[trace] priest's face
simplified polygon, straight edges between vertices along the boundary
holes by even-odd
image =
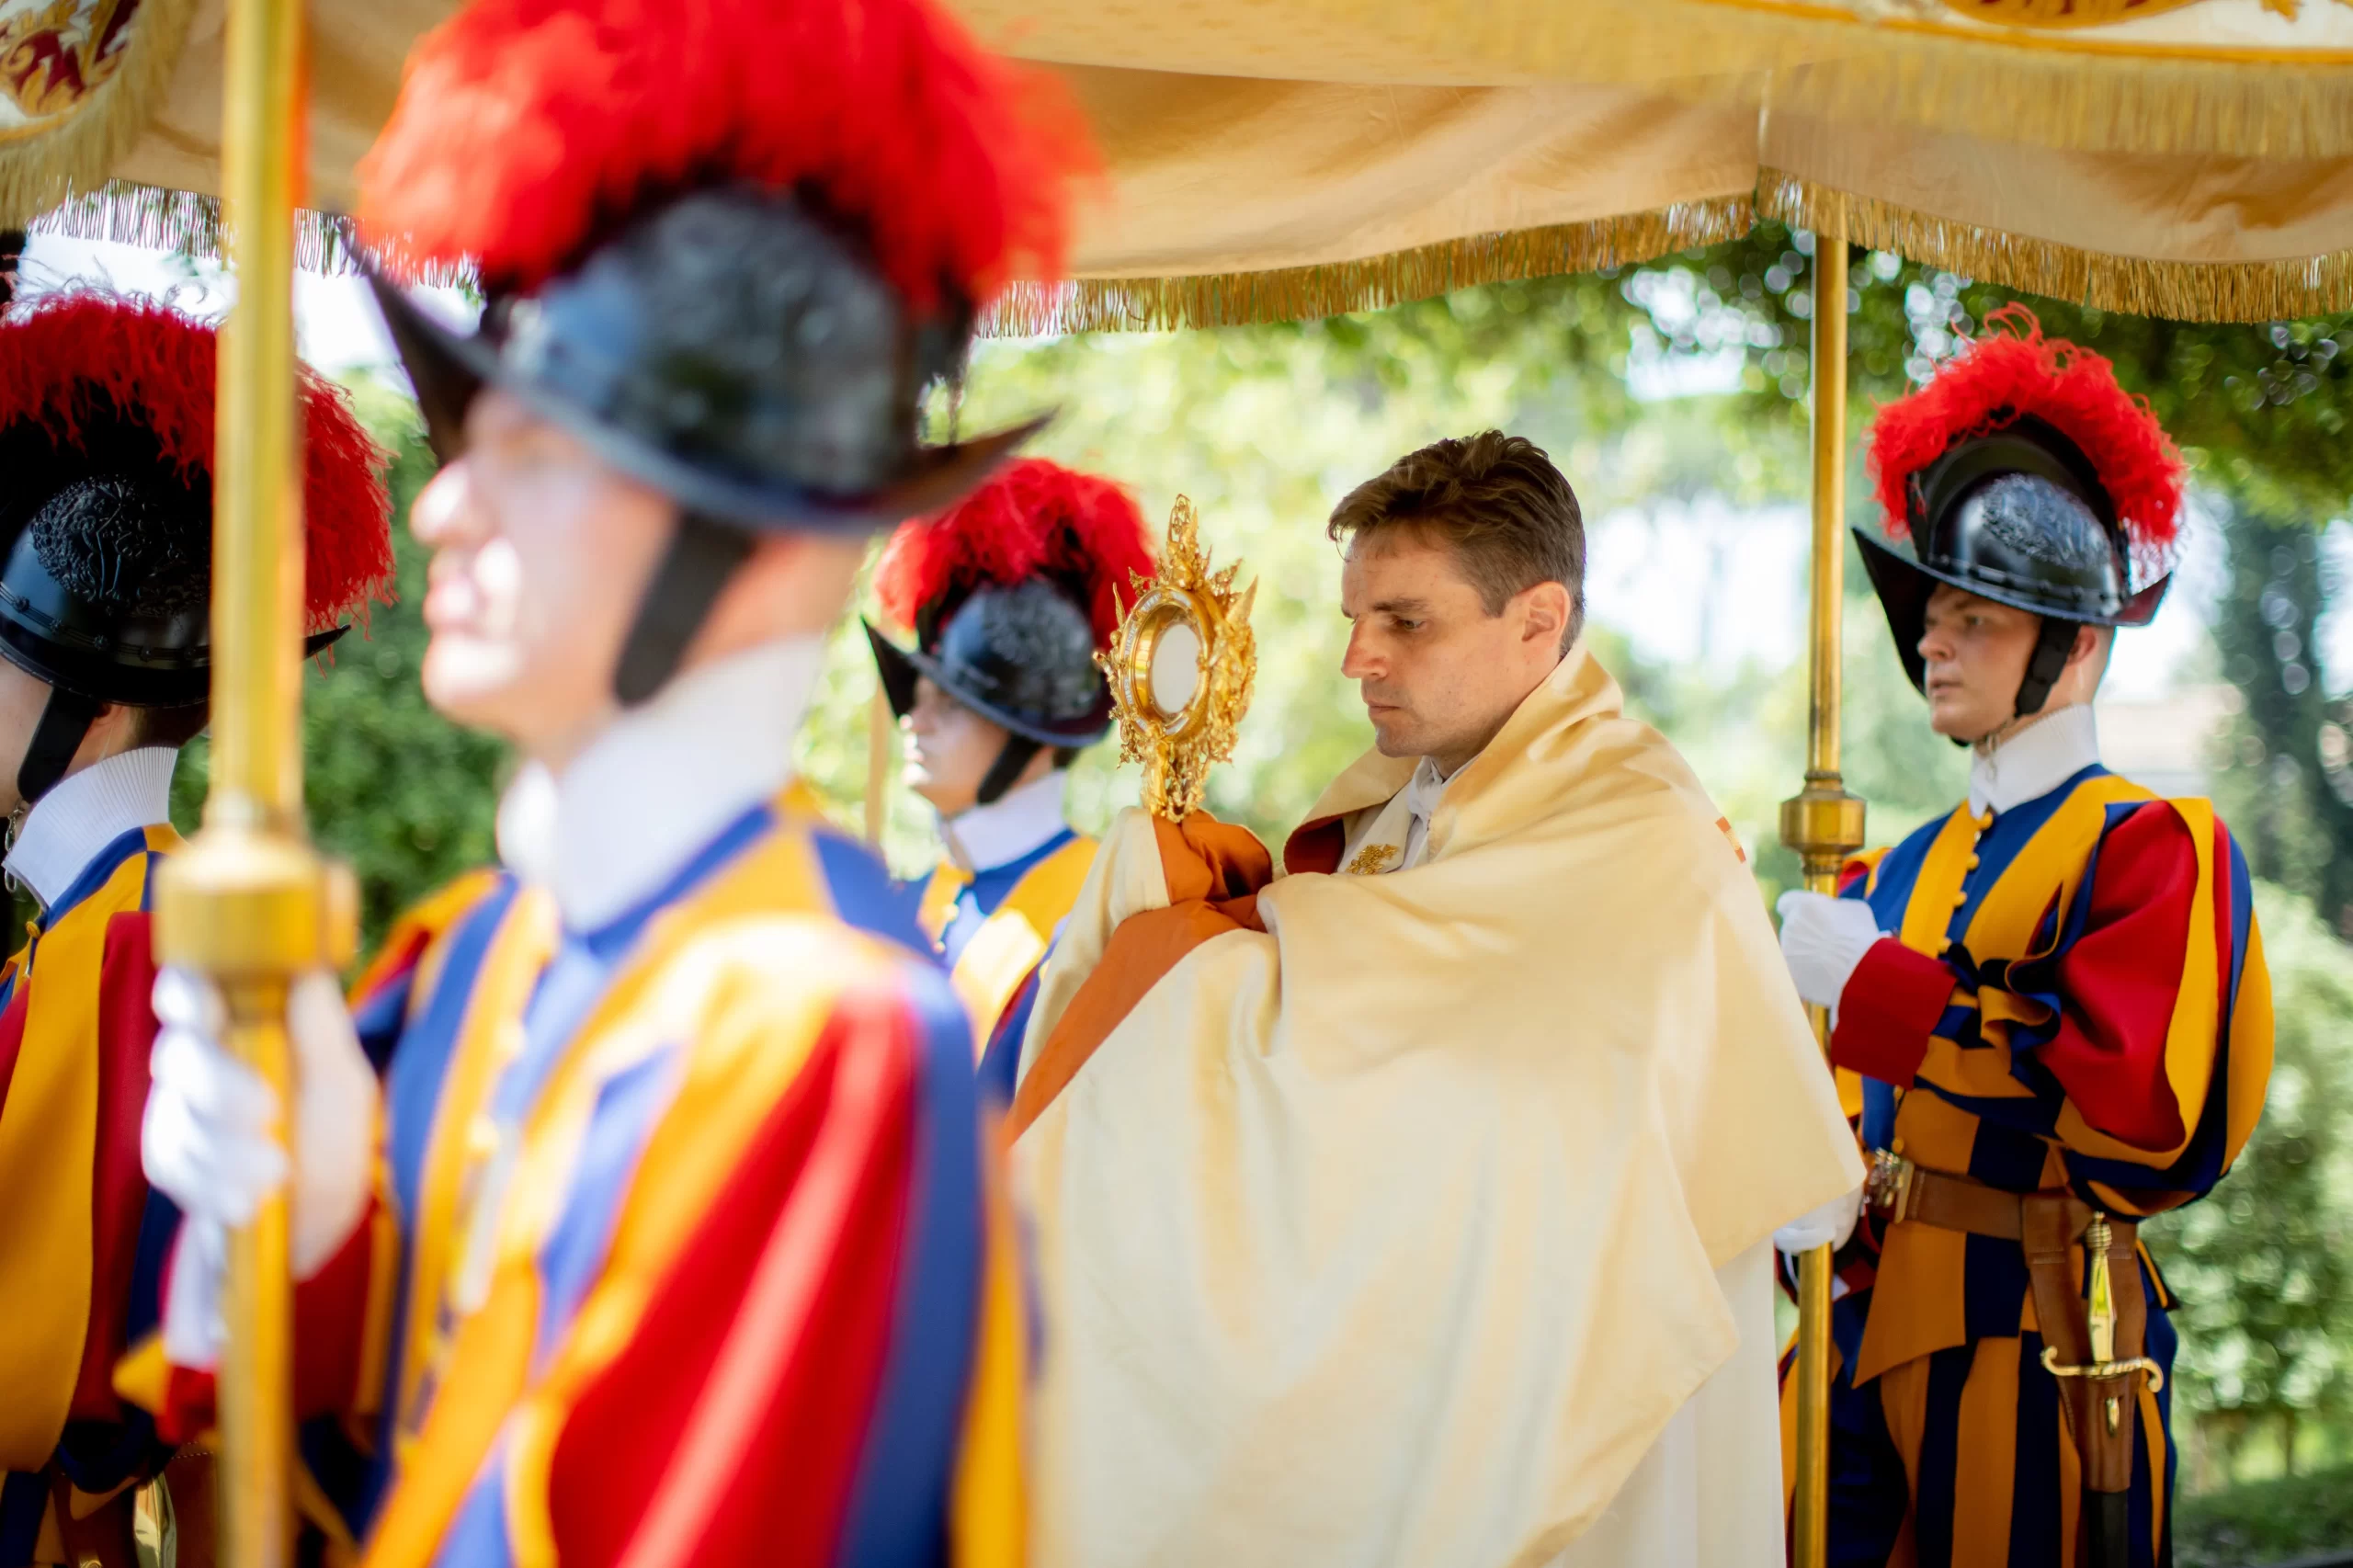
[[[1358,683],[1381,753],[1393,757],[1429,756],[1448,776],[1483,748],[1524,699],[1557,665],[1571,605],[1567,589],[1558,583],[1540,583],[1513,596],[1492,612],[1443,537],[1394,524],[1358,535],[1349,547],[1342,573],[1342,610],[1352,625],[1342,673]]]

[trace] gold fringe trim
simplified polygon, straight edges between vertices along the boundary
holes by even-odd
[[[2311,258],[2239,263],[2170,262],[2116,256],[1947,220],[1871,198],[1817,185],[1788,173],[1767,169],[1760,178],[1756,207],[1761,216],[1906,256],[1912,260],[2052,299],[2134,314],[2200,322],[2267,322],[2353,309],[2353,251],[2339,251]]]
[[[1308,319],[1374,310],[1486,283],[1589,271],[1626,265],[1737,237],[1754,226],[1753,202],[1743,195],[1677,204],[1655,211],[1512,233],[1477,235],[1361,260],[1251,272],[1150,278],[1085,278],[1059,284],[1016,283],[983,314],[979,330],[983,336],[1016,337],[1089,331],[1145,331],[1225,326]]]
[[[142,0],[117,69],[54,127],[0,144],[0,228],[18,228],[73,192],[98,187],[145,133],[153,106],[162,101],[176,69],[198,0]]]

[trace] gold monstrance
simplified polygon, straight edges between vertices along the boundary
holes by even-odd
[[[1109,682],[1119,728],[1121,761],[1141,761],[1146,768],[1142,804],[1154,815],[1178,822],[1201,805],[1210,766],[1233,756],[1236,729],[1248,706],[1256,668],[1255,641],[1248,620],[1256,584],[1235,590],[1236,562],[1212,575],[1199,540],[1195,506],[1181,494],[1176,502],[1154,580],[1131,579],[1138,597],[1121,619],[1108,652],[1097,657]]]

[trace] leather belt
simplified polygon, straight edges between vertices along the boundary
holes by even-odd
[[[1867,1184],[1866,1202],[1881,1218],[2018,1243],[2024,1254],[2043,1349],[2040,1362],[2058,1383],[2063,1411],[2081,1462],[2086,1505],[2079,1514],[2077,1560],[2096,1568],[2122,1568],[2129,1551],[2127,1503],[2134,1465],[2138,1389],[2163,1390],[2165,1370],[2144,1355],[2146,1303],[2140,1275],[2136,1222],[2101,1213],[2063,1187],[2018,1195],[1962,1176],[1922,1169],[1897,1155],[1878,1150]],[[2080,1252],[2084,1261],[2080,1286],[2075,1264]]]
[[[1992,1187],[1970,1178],[1925,1169],[1884,1151],[1877,1151],[1868,1182],[1867,1199],[1873,1213],[1890,1221],[1914,1221],[1938,1228],[2018,1242],[2024,1240],[2021,1195]],[[2070,1198],[2083,1210],[2081,1221],[2074,1226],[2078,1236],[2090,1221],[2091,1209]]]

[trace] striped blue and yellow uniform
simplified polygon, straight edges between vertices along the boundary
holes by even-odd
[[[923,894],[919,921],[950,971],[952,983],[972,1021],[976,1058],[983,1087],[998,1104],[1009,1104],[1040,971],[1061,926],[1074,906],[1098,849],[1098,841],[1065,828],[1035,849],[1005,865],[972,873],[946,861],[936,869]]]
[[[160,1470],[170,1455],[145,1412],[118,1398],[112,1371],[128,1346],[153,1330],[159,1315],[161,1274],[178,1215],[169,1200],[148,1187],[141,1167],[140,1135],[155,1024],[150,1000],[154,975],[147,903],[155,864],[181,842],[167,824],[125,832],[107,846],[56,900],[0,975],[0,1564],[70,1562],[51,1506],[62,1496],[78,1512]]]
[[[642,906],[592,932],[563,930],[544,893],[500,874],[473,878],[400,930],[356,995],[363,1039],[386,1063],[386,1183],[377,1219],[298,1301],[300,1383],[337,1393],[323,1415],[374,1439],[374,1470],[333,1477],[366,1562],[388,1568],[579,1568],[579,1564],[1017,1562],[1022,1540],[1017,1429],[1025,1334],[1008,1226],[972,1079],[969,1025],[886,872],[796,791],[738,820]],[[313,1418],[310,1456],[323,1482],[338,1467]]]
[[[1873,947],[1842,994],[1832,1050],[1866,1146],[2011,1192],[2067,1188],[2096,1209],[2128,1218],[2153,1214],[2202,1197],[2227,1170],[2259,1116],[2272,1051],[2269,995],[2245,860],[2207,801],[2165,801],[2094,764],[2044,796],[1997,814],[1962,809],[1849,866],[1841,892],[1868,902],[1894,938]],[[1833,1389],[1832,1562],[1854,1564],[2073,1566],[2081,1487],[2078,1463],[2042,1347],[2020,1244],[1908,1221],[1882,1225],[1868,1216],[1841,1257],[1832,1326],[1839,1364]],[[2143,1390],[2131,1514],[2136,1562],[2160,1562],[2173,1469],[2168,1396]],[[2148,1354],[2169,1369],[2174,1345],[2165,1285],[2143,1249]]]

